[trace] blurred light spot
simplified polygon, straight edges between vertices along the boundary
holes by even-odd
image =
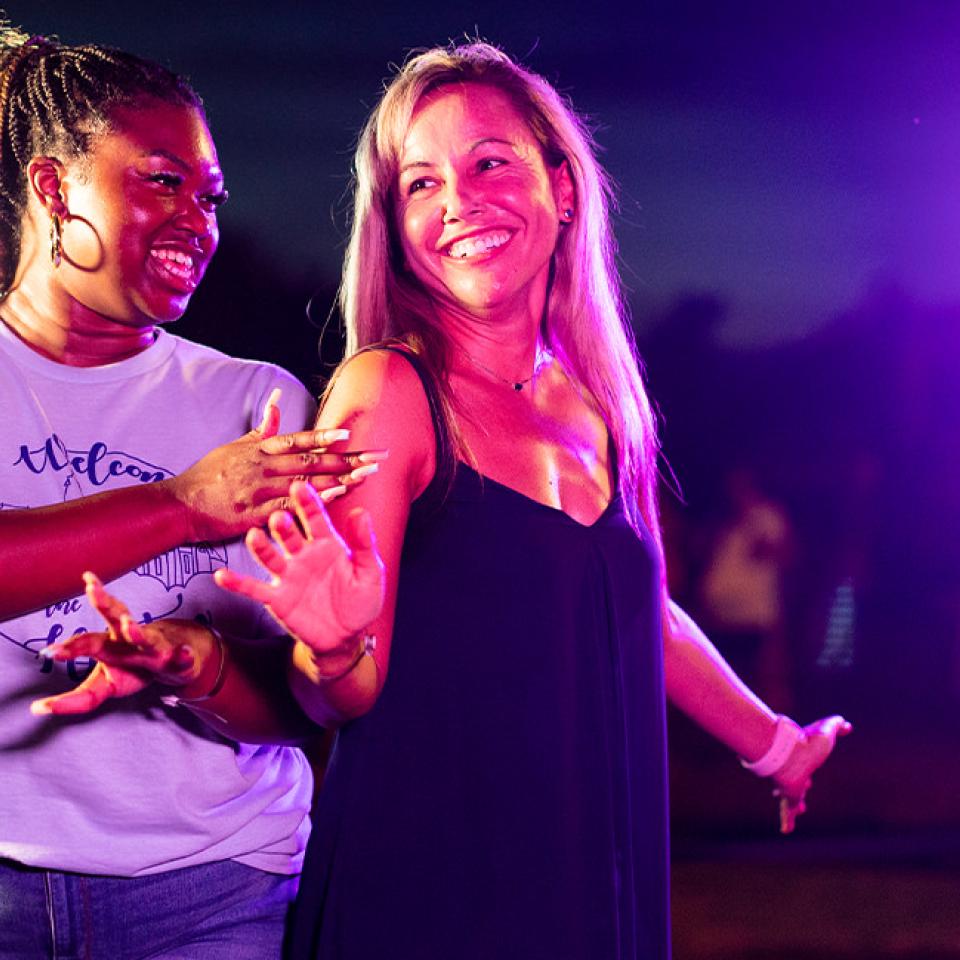
[[[852,578],[847,578],[837,586],[828,613],[823,646],[817,660],[817,666],[826,669],[841,669],[850,667],[854,660],[856,609],[854,582]]]

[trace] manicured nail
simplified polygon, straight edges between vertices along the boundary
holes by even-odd
[[[356,459],[361,463],[374,463],[381,462],[387,459],[389,455],[389,451],[384,449],[364,452],[357,455]]]
[[[43,700],[39,700],[31,702],[29,709],[31,714],[37,716],[49,715],[53,712],[47,701]]]
[[[265,410],[274,407],[278,406],[282,393],[281,388],[277,387],[272,390],[268,398],[265,408]]]
[[[359,480],[376,473],[379,469],[379,463],[371,463],[366,465],[354,468],[348,476],[353,480]]]
[[[336,429],[321,430],[316,432],[316,439],[318,444],[327,444],[346,440],[350,438],[350,433],[349,429],[340,428]]]
[[[319,494],[322,501],[329,503],[347,492],[347,487],[341,483],[340,485],[322,490]]]
[[[40,650],[38,654],[39,657],[50,660],[55,659],[59,647],[55,644],[49,644]]]

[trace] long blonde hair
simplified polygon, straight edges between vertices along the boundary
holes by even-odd
[[[659,545],[660,537],[656,501],[657,440],[654,417],[644,388],[615,263],[615,244],[609,222],[611,184],[595,158],[592,136],[574,110],[544,78],[516,64],[502,51],[482,41],[427,50],[410,57],[391,81],[363,129],[356,153],[353,221],[340,290],[340,305],[347,331],[347,355],[386,339],[404,339],[415,348],[438,384],[448,420],[453,419],[447,376],[448,344],[429,297],[404,267],[396,211],[399,154],[414,111],[421,98],[444,84],[470,82],[492,85],[507,95],[528,124],[550,165],[568,164],[576,193],[576,217],[559,234],[542,331],[545,343],[595,403],[615,443],[620,486],[629,522],[639,531],[641,516]],[[447,423],[454,437],[458,436],[454,423]]]

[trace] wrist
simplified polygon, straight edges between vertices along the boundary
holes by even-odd
[[[761,777],[774,776],[786,766],[796,746],[805,740],[805,733],[797,723],[785,715],[779,715],[775,722],[772,741],[766,751],[756,759],[751,761],[741,758],[741,766]]]
[[[211,627],[202,628],[208,639],[207,652],[201,659],[201,663],[196,675],[178,688],[176,693],[160,698],[169,706],[191,705],[211,700],[219,694],[225,682],[228,664],[228,658],[226,646],[220,633]],[[196,658],[196,646],[192,650]]]
[[[355,670],[367,656],[371,656],[376,648],[377,639],[375,635],[364,632],[352,636],[345,644],[333,651],[325,652],[311,650],[311,658],[313,666],[313,681],[319,684],[328,684],[342,679]]]
[[[171,524],[176,533],[174,540],[177,545],[198,542],[192,525],[190,508],[180,489],[179,476],[157,482],[156,486],[161,493],[165,508],[164,513],[166,521]]]

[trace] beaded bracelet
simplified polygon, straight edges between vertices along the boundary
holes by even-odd
[[[767,777],[775,774],[785,765],[796,746],[805,739],[805,733],[794,721],[784,715],[778,715],[776,722],[775,732],[772,744],[764,754],[756,760],[751,762],[740,758],[741,765],[746,769],[761,777]]]
[[[361,636],[358,649],[355,655],[344,669],[337,673],[332,675],[315,674],[315,680],[319,683],[330,683],[342,679],[355,669],[365,657],[372,654],[376,648],[377,640],[376,635],[365,633]]]
[[[219,652],[219,661],[217,674],[213,685],[207,693],[198,697],[184,698],[175,694],[165,695],[160,698],[161,702],[170,707],[189,706],[211,700],[222,690],[226,677],[227,656],[226,647],[221,634],[211,626],[206,627],[211,633],[217,644]]]

